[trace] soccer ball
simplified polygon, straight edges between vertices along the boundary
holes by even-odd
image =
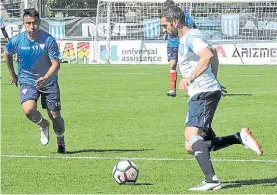
[[[134,162],[133,162],[129,160],[122,160],[118,162],[113,168],[112,174],[115,181],[119,184],[134,184],[136,181],[138,177],[139,171],[137,167]]]

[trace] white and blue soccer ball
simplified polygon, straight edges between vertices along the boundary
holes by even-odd
[[[136,183],[139,173],[139,171],[135,163],[129,160],[120,160],[113,168],[112,175],[114,180],[119,184],[132,184]]]

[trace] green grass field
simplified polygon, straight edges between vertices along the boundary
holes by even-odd
[[[184,151],[183,129],[187,107],[187,96],[179,90],[176,98],[167,97],[165,93],[169,86],[168,66],[158,66],[134,65],[130,66],[80,65],[73,65],[63,64],[59,74],[62,99],[62,114],[66,122],[66,141],[68,154],[62,155],[56,154],[56,142],[52,128],[51,133],[52,139],[48,145],[44,146],[40,144],[38,127],[26,119],[19,104],[19,89],[9,83],[7,68],[2,65],[1,105],[2,111],[1,148],[1,167],[2,171],[1,186],[3,194],[188,194],[187,189],[200,183],[203,179],[202,173],[193,157]],[[239,145],[232,146],[226,149],[212,153],[213,163],[217,174],[222,182],[223,189],[212,193],[227,194],[272,194],[277,192],[277,141],[276,111],[277,105],[277,66],[220,66],[219,79],[222,84],[227,87],[229,95],[222,99],[214,119],[213,127],[218,136],[229,135],[245,126],[249,126],[263,147],[264,155],[259,157],[253,152]],[[113,167],[120,158],[132,159],[141,171],[136,185],[128,186],[120,186],[113,180],[111,174]],[[46,118],[46,113],[42,112]]]

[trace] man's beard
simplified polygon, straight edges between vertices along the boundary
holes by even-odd
[[[178,30],[179,29],[175,28],[171,30],[173,31],[170,32],[170,35],[174,36],[172,35],[178,35]]]
[[[178,34],[178,28],[174,28],[172,32],[174,34]]]

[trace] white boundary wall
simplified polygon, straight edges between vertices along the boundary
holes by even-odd
[[[167,64],[167,46],[165,41],[111,41],[110,48],[110,52],[111,56],[110,61],[111,64]],[[277,65],[277,43],[251,43],[247,44],[225,44],[213,45],[217,48],[220,64],[253,65]],[[106,62],[107,54],[106,41],[101,41],[95,44],[95,42],[85,41],[60,41],[59,44],[62,56],[62,60],[71,63],[80,63],[78,64],[95,63],[103,64]],[[97,44],[99,46],[95,48]]]
[[[174,0],[175,3],[207,3],[220,3],[233,2],[233,3],[240,2],[238,3],[245,2],[249,2],[249,0]],[[132,0],[100,0],[103,2],[112,2],[133,3],[136,1]],[[159,0],[140,0],[137,2],[150,3],[162,3],[165,1]],[[265,2],[272,2],[272,0],[251,0],[252,3]]]
[[[219,58],[220,64],[226,64],[247,65],[277,65],[277,44],[275,43],[260,43],[252,44],[254,43],[250,43],[248,44],[232,44],[214,45],[217,49],[218,54]]]

